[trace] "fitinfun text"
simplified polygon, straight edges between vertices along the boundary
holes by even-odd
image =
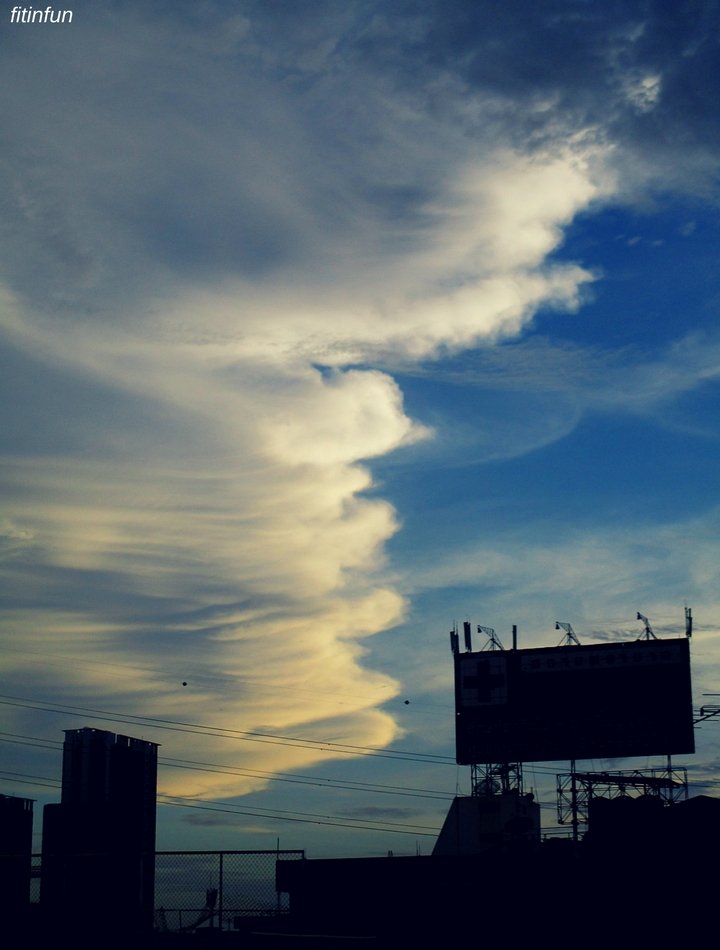
[[[11,11],[11,23],[68,23],[72,22],[73,14],[72,10],[59,10],[55,11],[50,5],[43,10],[26,7],[14,6]]]

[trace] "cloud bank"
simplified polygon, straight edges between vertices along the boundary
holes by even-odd
[[[400,624],[408,607],[384,553],[400,519],[373,484],[372,460],[434,438],[431,424],[409,418],[393,370],[515,337],[542,307],[575,312],[597,274],[553,256],[575,216],[654,182],[670,160],[679,64],[653,41],[653,19],[598,20],[593,39],[576,25],[572,9],[522,32],[523,53],[515,19],[488,10],[463,31],[476,4],[392,15],[372,4],[324,5],[300,19],[292,4],[204,4],[80,6],[71,32],[7,34],[2,103],[8,129],[0,324],[12,421],[2,441],[6,513],[0,544],[7,593],[5,677],[43,698],[260,732],[278,733],[379,748],[400,737],[400,727],[382,705],[399,694],[399,681],[367,664],[365,638]],[[318,750],[204,739],[203,753],[278,772],[317,761]],[[163,776],[163,791],[187,794],[236,794],[258,787],[259,781],[195,774]],[[710,159],[698,116],[696,137],[687,146],[697,190],[705,186]],[[643,142],[663,112],[667,142],[649,158]],[[548,40],[567,54],[578,37],[592,64],[540,52]],[[701,68],[706,49],[687,52],[686,72]]]

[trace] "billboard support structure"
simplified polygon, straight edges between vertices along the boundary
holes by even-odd
[[[485,797],[500,794],[515,793],[523,795],[523,782],[522,763],[471,764],[471,795]]]
[[[487,797],[512,793],[523,796],[523,785],[522,762],[502,762],[488,763],[471,763],[471,795],[475,797]],[[480,652],[490,652],[503,651],[504,647],[494,628],[478,624],[477,629],[478,634],[485,634],[487,639]],[[469,621],[463,621],[465,652],[472,652],[471,633],[471,625]],[[459,636],[456,623],[450,633],[451,649],[456,656],[459,652]],[[517,627],[513,625],[513,649],[517,649]]]
[[[593,772],[577,771],[572,762],[571,773],[557,775],[557,815],[559,825],[571,823],[575,837],[578,823],[587,823],[590,803],[594,797],[602,796],[611,799],[628,795],[632,792],[661,799],[666,804],[672,804],[688,797],[687,772],[685,768],[674,768],[668,761],[668,767],[660,769]]]
[[[471,766],[471,793],[476,799],[503,796],[523,797],[522,762],[570,760],[570,774],[558,778],[558,814],[561,825],[570,819],[573,839],[578,841],[580,824],[586,822],[590,802],[599,789],[609,790],[608,798],[627,794],[629,788],[640,789],[669,804],[688,794],[684,770],[672,769],[672,754],[694,752],[689,643],[692,632],[692,614],[685,607],[686,637],[658,640],[646,616],[637,613],[645,628],[638,640],[581,645],[570,623],[556,621],[555,628],[566,633],[559,646],[517,649],[517,627],[513,627],[513,649],[505,651],[493,628],[477,625],[477,633],[486,635],[485,645],[478,651],[472,649],[470,621],[463,622],[465,652],[461,652],[457,624],[450,633],[455,671],[456,762]],[[642,755],[667,755],[667,768],[648,772],[585,772],[576,768],[576,759],[635,757]]]

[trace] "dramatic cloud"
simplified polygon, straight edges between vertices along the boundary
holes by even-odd
[[[383,747],[402,736],[402,727],[383,706],[399,694],[400,682],[370,662],[366,638],[402,624],[408,610],[402,583],[386,551],[402,520],[374,480],[372,462],[395,453],[444,452],[443,412],[414,420],[406,409],[399,373],[519,336],[541,311],[575,313],[601,273],[559,254],[568,225],[614,200],[640,201],[678,155],[683,83],[706,63],[709,39],[689,29],[663,50],[654,17],[585,11],[561,3],[556,16],[533,5],[421,4],[421,11],[364,3],[297,6],[246,2],[235,4],[96,4],[78,6],[72,29],[7,33],[1,103],[6,121],[0,322],[10,423],[1,441],[5,461],[0,487],[7,502],[0,543],[7,594],[4,674],[15,694],[113,711],[349,745]],[[478,453],[485,459],[518,456],[567,434],[587,412],[621,404],[638,413],[680,386],[646,365],[632,395],[599,381],[605,357],[585,350],[568,392],[548,392],[528,415],[488,413],[488,424],[505,435]],[[332,748],[183,736],[183,749],[272,772],[326,759]],[[162,774],[164,792],[235,795],[262,786],[263,779],[181,771]],[[699,102],[684,149],[690,171],[681,186],[702,193],[718,166]],[[579,540],[561,583],[599,571],[610,580],[615,563],[594,560]],[[542,566],[531,551],[517,561],[501,555],[493,583],[506,571],[527,589]],[[510,389],[538,350],[516,348],[499,371]],[[458,564],[448,561],[414,580],[425,589],[450,582]],[[552,356],[566,370],[569,349],[558,345]]]

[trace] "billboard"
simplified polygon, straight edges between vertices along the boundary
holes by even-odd
[[[688,639],[660,639],[514,650],[455,653],[456,733],[456,757],[458,764],[480,764],[679,754],[694,752],[689,643]]]

